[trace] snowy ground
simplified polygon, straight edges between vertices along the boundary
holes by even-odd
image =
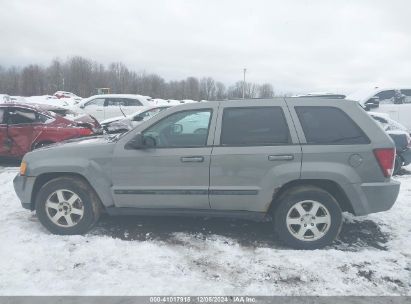
[[[411,295],[411,175],[404,175],[397,178],[402,182],[401,195],[391,211],[353,219],[350,215],[345,215],[345,223],[339,240],[327,249],[312,251],[293,251],[280,246],[272,234],[269,223],[256,223],[245,221],[205,219],[122,217],[114,218],[103,218],[95,229],[87,236],[54,236],[42,228],[35,215],[21,207],[12,187],[12,180],[18,168],[0,168],[0,268],[0,295],[212,295],[393,295]]]

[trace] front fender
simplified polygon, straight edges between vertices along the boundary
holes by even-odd
[[[55,175],[74,174],[79,175],[86,179],[91,186],[96,192],[104,206],[111,206],[115,204],[110,190],[112,185],[111,180],[111,170],[107,163],[103,164],[93,160],[64,158],[64,164],[57,159],[36,161],[32,167],[30,163],[28,165],[28,175],[35,177],[36,180],[45,175],[51,174]]]

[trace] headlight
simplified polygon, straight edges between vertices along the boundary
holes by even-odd
[[[27,167],[27,163],[24,161],[22,161],[20,167],[20,175],[24,176],[25,174],[26,176]]]

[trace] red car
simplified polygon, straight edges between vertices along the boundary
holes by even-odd
[[[41,104],[20,104],[11,103],[7,104],[0,104],[0,158],[22,158],[24,154],[38,147],[73,138],[92,135],[101,132],[101,127],[95,118],[89,115],[83,115],[79,116],[75,113],[67,109]]]

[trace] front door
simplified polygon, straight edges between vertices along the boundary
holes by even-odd
[[[180,111],[176,110],[165,117],[154,121],[152,125],[142,130],[143,137],[155,141],[155,147],[148,149],[126,149],[124,143],[116,145],[113,161],[113,193],[117,207],[158,208],[209,209],[208,191],[209,187],[209,173],[210,159],[215,122],[215,107],[199,108],[195,106],[191,110]]]
[[[105,109],[106,99],[104,98],[95,98],[87,103],[84,107],[84,111],[88,114],[93,116],[94,117],[100,122],[105,119]]]

